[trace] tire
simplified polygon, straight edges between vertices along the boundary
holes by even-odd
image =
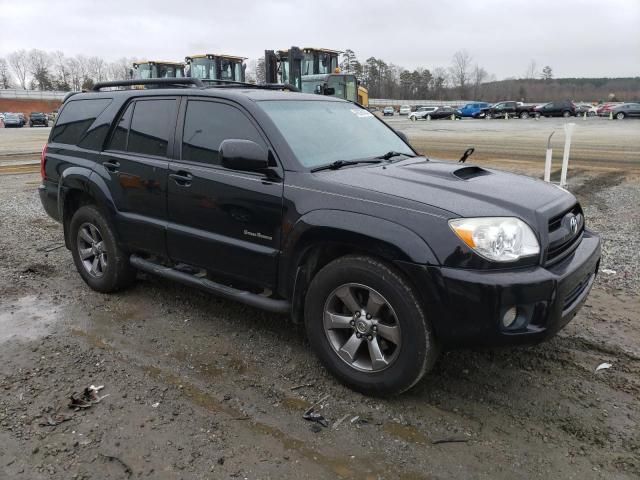
[[[385,263],[367,256],[346,256],[333,261],[321,269],[312,280],[305,299],[305,325],[309,342],[325,367],[342,382],[358,392],[371,395],[396,395],[410,389],[431,369],[437,358],[439,352],[428,320],[414,290],[399,272]],[[373,313],[373,319],[366,315],[366,310]],[[353,352],[352,356],[346,353],[345,348]],[[349,343],[358,347],[348,349]],[[381,358],[377,363],[370,359]],[[351,301],[344,302],[340,299],[347,298]],[[356,309],[361,307],[363,315]]]
[[[569,118],[571,116],[571,112],[569,111],[563,111],[562,116],[565,118]]]
[[[485,115],[486,120],[487,119],[491,119],[493,118],[493,114],[489,112],[488,111]]]
[[[626,115],[624,114],[626,113],[620,112],[615,115],[615,118],[619,120],[623,120],[625,117]]]
[[[530,115],[529,114],[528,112],[524,111],[522,113],[521,111],[520,118],[523,119],[528,119]]]
[[[69,226],[69,237],[73,259],[78,272],[88,286],[99,292],[106,293],[114,292],[128,287],[135,279],[135,269],[130,265],[128,255],[118,246],[114,230],[101,211],[93,205],[86,205],[81,207],[74,213]],[[81,249],[86,256],[83,260],[81,256]]]

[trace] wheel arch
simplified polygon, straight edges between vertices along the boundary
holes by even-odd
[[[112,221],[115,210],[113,201],[107,187],[101,179],[93,174],[91,170],[80,167],[73,167],[65,170],[61,176],[58,187],[58,201],[59,216],[62,220],[65,244],[70,249],[69,227],[71,219],[75,211],[84,205],[95,205],[107,215],[108,220]]]
[[[334,259],[350,254],[363,254],[394,264],[402,263],[423,264],[437,264],[437,259],[426,242],[414,232],[403,226],[377,217],[351,212],[332,210],[316,210],[300,218],[287,238],[283,251],[292,253],[283,255],[280,265],[279,288],[285,298],[290,298],[292,305],[292,318],[297,322],[302,318],[305,293],[312,278],[319,270]]]

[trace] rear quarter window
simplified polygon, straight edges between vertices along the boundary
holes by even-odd
[[[50,142],[76,145],[80,143],[89,128],[100,114],[105,110],[113,99],[88,99],[69,101],[64,107],[57,120],[51,134]]]

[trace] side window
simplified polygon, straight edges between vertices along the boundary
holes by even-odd
[[[79,144],[89,128],[93,124],[95,120],[106,108],[111,103],[112,99],[84,99],[80,100],[70,101],[66,104],[57,120],[51,135],[51,142],[61,143],[75,145]]]
[[[108,149],[113,150],[126,151],[127,145],[127,136],[130,125],[133,109],[133,103],[130,103],[121,117],[114,131],[113,135],[109,144]]]
[[[240,110],[230,105],[206,101],[198,101],[190,100],[187,105],[182,142],[182,159],[214,165],[220,165],[218,153],[220,144],[226,139],[240,139],[253,141],[265,147],[264,141],[255,127]]]
[[[155,99],[151,100],[139,100],[135,102],[128,139],[127,152],[158,156],[166,156],[167,152],[168,144],[172,128],[175,124],[176,108],[176,100],[172,99]]]

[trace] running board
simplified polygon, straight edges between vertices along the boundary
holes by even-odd
[[[130,264],[137,269],[152,274],[167,278],[217,295],[232,300],[257,308],[276,313],[289,313],[291,306],[288,301],[269,298],[250,292],[233,288],[207,279],[194,276],[144,259],[136,255],[130,255]]]

